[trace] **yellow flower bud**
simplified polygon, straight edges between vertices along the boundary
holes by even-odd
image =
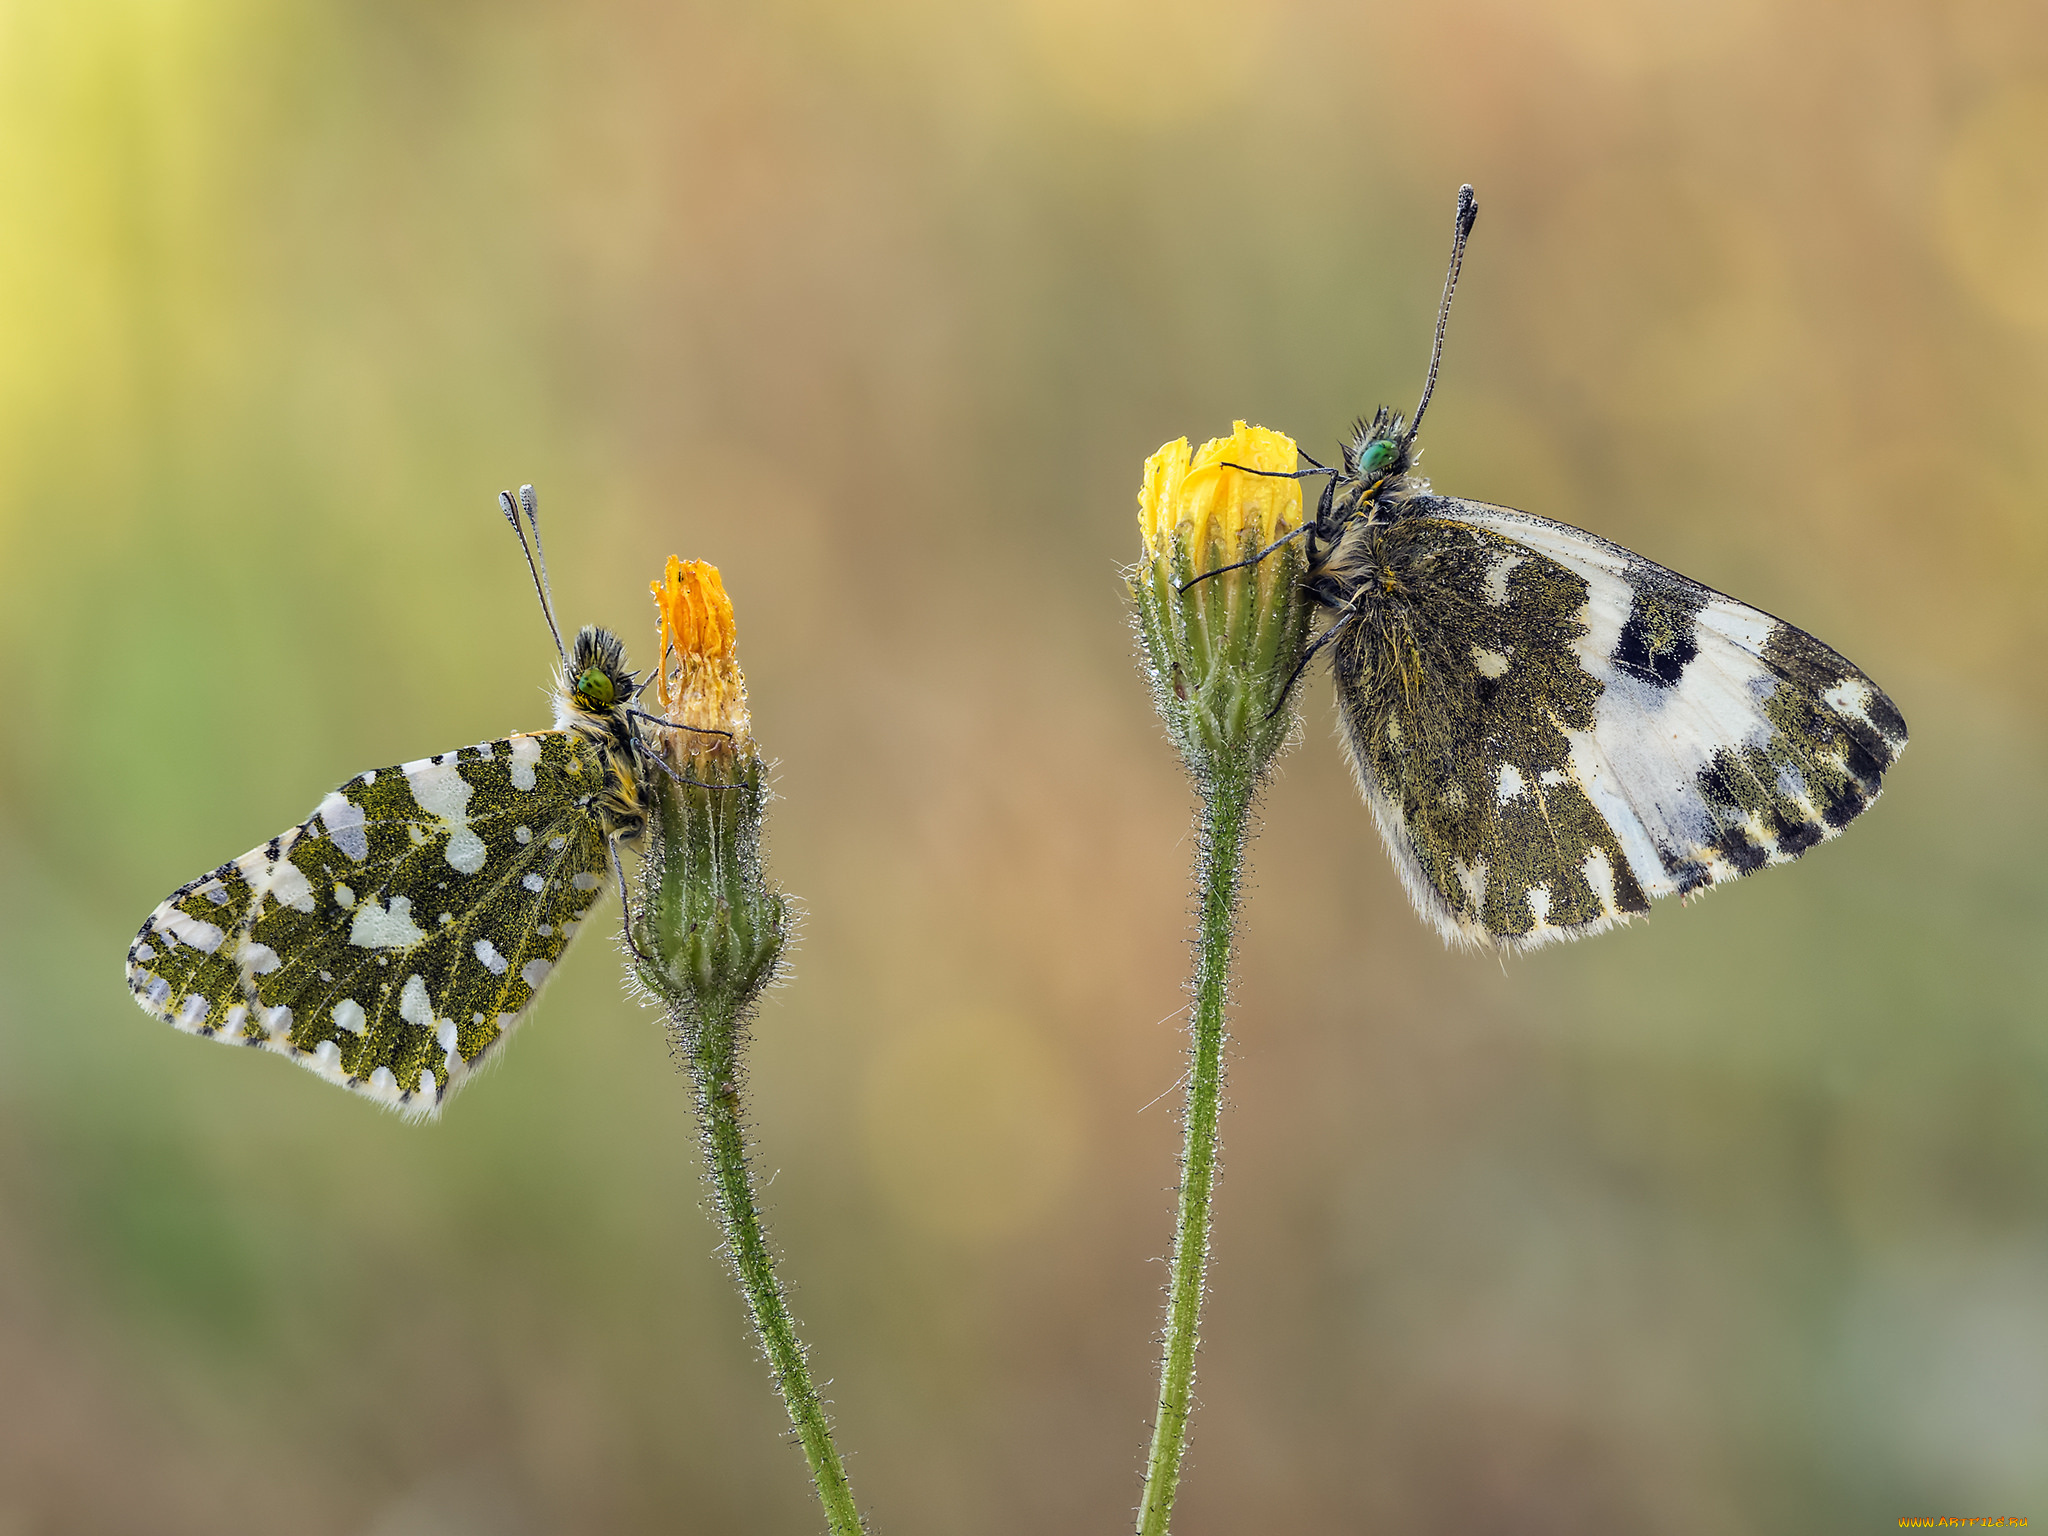
[[[1140,561],[1130,574],[1140,637],[1157,707],[1191,771],[1205,781],[1224,771],[1261,775],[1292,729],[1284,695],[1306,637],[1312,606],[1299,590],[1305,563],[1297,540],[1273,546],[1303,525],[1301,488],[1293,439],[1239,422],[1231,435],[1191,451],[1185,438],[1167,444],[1147,461],[1139,494]]]

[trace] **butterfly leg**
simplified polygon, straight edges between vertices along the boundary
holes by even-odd
[[[648,721],[660,729],[696,732],[700,734],[714,735],[732,739],[733,733],[723,729],[690,726],[677,723],[630,706],[626,711],[629,716]]]
[[[638,945],[633,933],[633,921],[628,893],[618,849],[618,838],[614,836],[606,840],[621,897],[622,911],[622,928],[630,949],[637,959],[644,964],[653,964],[652,960]]]
[[[1295,685],[1314,657],[1339,634],[1345,622],[1357,613],[1367,589],[1361,589],[1360,593],[1344,606],[1318,637],[1306,647],[1282,691],[1279,700],[1265,718],[1269,720],[1284,707]]]
[[[1335,474],[1331,468],[1321,465],[1297,448],[1297,453],[1303,458],[1308,458],[1314,468],[1288,472],[1259,469],[1226,461],[1220,462],[1219,467],[1237,470],[1243,473],[1272,478],[1303,479],[1319,474]]]
[[[649,753],[649,757],[675,784],[715,790],[734,789],[742,787],[736,783],[721,784],[696,780],[681,773],[658,754]],[[688,727],[677,727],[681,729],[695,729]]]
[[[1309,532],[1316,525],[1304,523],[1247,558],[1202,573],[1183,583],[1176,581],[1175,590],[1183,594],[1193,586],[1211,577],[1254,565],[1293,539]],[[1272,472],[1247,471],[1253,473],[1278,473]]]

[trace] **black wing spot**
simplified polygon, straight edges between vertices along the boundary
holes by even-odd
[[[1880,759],[1850,738],[1844,756],[1844,769],[1857,780],[1873,787],[1879,782],[1888,763]]]
[[[1612,654],[1614,663],[1664,687],[1675,685],[1698,652],[1691,612],[1659,603],[1650,593],[1638,591]]]
[[[1733,865],[1739,874],[1746,875],[1763,866],[1768,860],[1768,850],[1751,838],[1745,829],[1739,827],[1730,829],[1708,845]]]
[[[1862,812],[1870,802],[1862,789],[1854,780],[1845,779],[1840,785],[1828,793],[1826,802],[1822,807],[1823,818],[1831,828],[1840,829]]]
[[[1826,834],[1819,825],[1806,820],[1793,821],[1774,807],[1772,814],[1772,828],[1776,851],[1785,858],[1795,858],[1822,840]]]

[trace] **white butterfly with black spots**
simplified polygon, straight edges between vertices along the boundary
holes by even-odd
[[[1314,519],[1289,536],[1306,538],[1306,590],[1331,617],[1302,660],[1330,651],[1345,745],[1364,796],[1416,908],[1448,941],[1519,949],[1602,931],[1668,894],[1686,895],[1798,857],[1869,807],[1908,738],[1902,714],[1867,676],[1814,637],[1590,533],[1518,511],[1434,494],[1411,470],[1414,435],[1435,383],[1447,313],[1477,205],[1464,187],[1427,385],[1411,425],[1383,408],[1344,445],[1341,467],[1300,472],[1330,475]]]

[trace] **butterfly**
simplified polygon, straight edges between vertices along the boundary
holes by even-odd
[[[1669,894],[1683,897],[1800,856],[1867,809],[1908,739],[1901,712],[1863,672],[1811,635],[1586,531],[1523,512],[1438,494],[1413,471],[1415,435],[1435,387],[1451,301],[1477,209],[1471,186],[1460,190],[1454,240],[1425,388],[1411,421],[1382,407],[1343,444],[1340,465],[1291,472],[1294,478],[1327,476],[1314,517],[1240,566],[1300,536],[1306,555],[1304,589],[1328,621],[1298,660],[1296,680],[1317,653],[1329,651],[1344,745],[1361,791],[1416,909],[1448,942],[1520,949],[1603,931]]]
[[[144,1011],[192,1034],[277,1052],[331,1081],[416,1118],[430,1117],[489,1058],[527,1011],[601,893],[608,874],[625,890],[617,845],[639,839],[649,816],[642,790],[651,764],[667,768],[643,731],[667,723],[634,707],[640,688],[616,636],[587,626],[564,648],[554,615],[531,485],[500,495],[500,508],[518,535],[562,665],[554,690],[555,729],[518,735],[355,776],[326,796],[305,821],[174,891],[145,921],[127,956],[128,986]]]

